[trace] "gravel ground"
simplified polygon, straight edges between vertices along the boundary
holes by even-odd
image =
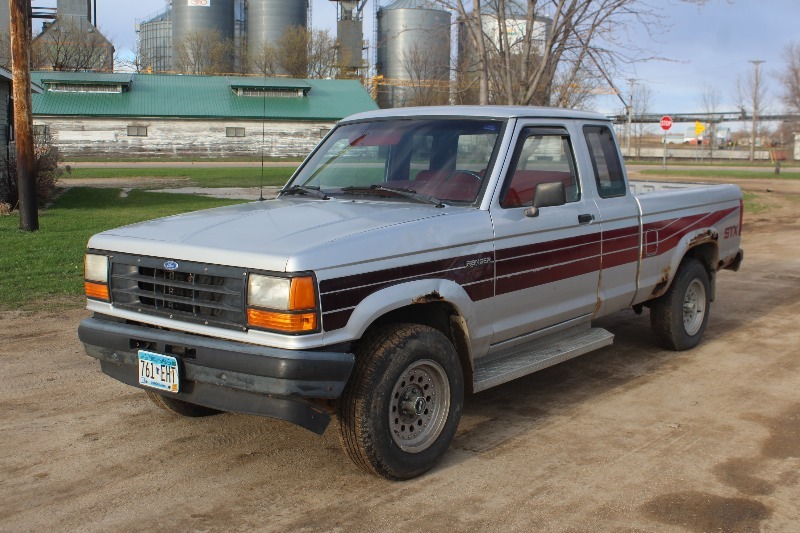
[[[458,434],[440,465],[422,478],[394,484],[357,471],[340,449],[336,421],[321,438],[280,421],[234,414],[187,420],[162,412],[143,393],[104,376],[76,339],[77,324],[87,311],[77,308],[55,313],[0,312],[0,531],[90,530],[269,531],[465,531],[796,531],[800,522],[800,395],[800,224],[796,215],[800,197],[788,191],[765,195],[768,210],[746,217],[743,271],[721,273],[705,341],[694,350],[677,354],[654,346],[647,316],[622,311],[600,322],[616,336],[615,345],[467,398]]]

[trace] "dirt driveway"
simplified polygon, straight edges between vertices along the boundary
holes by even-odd
[[[682,354],[661,350],[652,344],[646,311],[641,317],[626,311],[601,321],[617,337],[613,346],[468,398],[459,432],[443,462],[427,476],[409,482],[391,483],[360,473],[340,450],[335,421],[322,438],[281,422],[236,414],[188,420],[166,414],[147,401],[143,393],[104,376],[76,339],[76,326],[86,312],[78,309],[56,314],[0,313],[0,530],[179,530],[445,531],[449,530],[654,531],[797,531],[800,520],[800,341],[797,324],[800,313],[800,195],[778,193],[764,194],[769,210],[746,218],[745,263],[741,273],[722,272],[706,338],[699,348]]]

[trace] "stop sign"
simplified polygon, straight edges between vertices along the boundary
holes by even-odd
[[[665,131],[669,130],[672,127],[673,123],[672,118],[669,116],[663,116],[660,120],[660,127]]]

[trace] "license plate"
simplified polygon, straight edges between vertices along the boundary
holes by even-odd
[[[177,358],[142,350],[138,350],[139,384],[144,386],[175,393],[179,392],[179,376]]]

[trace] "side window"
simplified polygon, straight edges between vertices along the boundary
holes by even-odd
[[[625,196],[626,192],[625,180],[623,174],[622,167],[616,145],[610,129],[605,126],[584,126],[584,133],[590,154],[599,194],[603,198],[608,198]]]
[[[540,183],[563,182],[567,203],[579,200],[580,195],[572,148],[566,131],[550,129],[545,130],[530,128],[522,131],[506,181],[505,189],[501,198],[501,208],[514,208],[530,206],[534,199],[536,188]]]

